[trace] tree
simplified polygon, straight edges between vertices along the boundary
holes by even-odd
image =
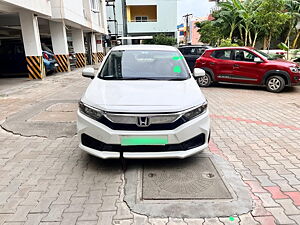
[[[144,44],[148,44],[163,45],[168,45],[172,46],[177,44],[175,43],[177,43],[175,38],[173,37],[168,36],[164,34],[157,34],[159,35],[155,35],[152,40],[146,40],[145,39]]]
[[[266,46],[269,50],[272,37],[277,37],[282,31],[283,25],[288,21],[289,17],[290,16],[284,13],[285,5],[285,0],[262,0],[262,2],[258,10],[257,11],[256,17],[256,21],[261,27],[265,32],[265,44],[264,49]]]
[[[199,28],[198,31],[200,34],[200,41],[204,43],[206,43],[212,46],[214,46],[218,45],[219,41],[224,37],[222,33],[223,33],[218,24],[213,21],[205,21],[197,23],[196,22],[196,26]]]
[[[289,17],[288,24],[288,32],[284,43],[287,44],[289,44],[290,36],[293,30],[295,30],[295,28],[299,20],[300,16],[300,2],[296,0],[286,0],[285,4],[286,8],[286,13]]]
[[[241,21],[239,9],[235,6],[234,2],[238,0],[232,0],[234,1],[228,0],[230,1],[219,3],[219,8],[220,6],[222,10],[220,10],[218,15],[219,17],[216,21],[216,23],[224,23],[228,25],[230,29],[229,38],[230,39],[232,39],[233,34],[236,29],[239,25]]]

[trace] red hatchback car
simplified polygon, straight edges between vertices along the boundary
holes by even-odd
[[[300,85],[300,69],[298,64],[283,60],[274,60],[268,55],[260,51],[253,48],[243,47],[229,47],[227,48],[215,48],[206,50],[204,54],[196,60],[195,68],[200,68],[205,70],[206,74],[198,79],[198,84],[202,87],[210,86],[214,82],[221,82],[236,83],[258,85],[266,86],[268,91],[277,93],[282,91],[287,86]]]

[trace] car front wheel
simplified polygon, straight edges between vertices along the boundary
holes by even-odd
[[[212,82],[210,75],[206,73],[205,74],[205,75],[198,78],[197,77],[197,82],[200,87],[207,87],[211,85],[211,80]]]
[[[282,91],[284,89],[285,85],[285,81],[282,77],[278,76],[273,76],[269,77],[266,83],[267,89],[269,92],[278,93]]]

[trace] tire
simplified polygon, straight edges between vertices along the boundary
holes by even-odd
[[[267,80],[266,85],[267,89],[269,92],[278,93],[282,91],[285,87],[285,80],[280,76],[270,76]]]
[[[205,75],[201,77],[197,78],[197,82],[200,87],[209,87],[211,85],[212,81],[211,76],[207,73],[205,73]]]

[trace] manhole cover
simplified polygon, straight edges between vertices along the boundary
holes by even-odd
[[[179,164],[175,164],[170,161],[166,162],[165,164],[158,167],[154,165],[144,165],[142,184],[142,198],[145,200],[161,200],[192,199],[231,199],[232,197],[214,166],[209,158],[203,157],[196,160],[191,159],[183,161]]]

